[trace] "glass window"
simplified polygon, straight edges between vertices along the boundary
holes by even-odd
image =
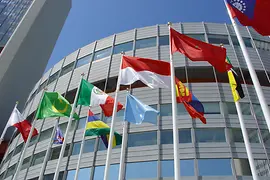
[[[95,144],[95,140],[97,139],[91,139],[89,140],[85,140],[84,145],[83,153],[93,152],[94,150]]]
[[[114,120],[119,121],[123,121],[124,113],[125,112],[122,108],[122,110],[118,111],[116,115],[116,119]],[[111,122],[112,116],[108,117],[105,117],[104,115],[104,122],[109,123],[107,122]]]
[[[254,38],[254,42],[256,47],[261,50],[265,50],[269,51],[270,49],[270,43],[268,42],[261,41],[259,40],[255,40]]]
[[[153,132],[146,132],[134,133],[128,134],[128,147],[143,146],[152,145],[156,145],[157,143],[157,132],[155,131],[151,131]]]
[[[98,151],[108,150],[107,149],[107,148],[103,142],[101,138],[99,138],[99,142]],[[119,147],[118,148],[122,146],[120,145],[119,145],[113,148]]]
[[[179,132],[179,143],[191,143],[191,129],[180,129]]]
[[[139,49],[152,47],[156,46],[156,37],[153,37],[151,38],[136,40],[136,49]]]
[[[46,151],[44,151],[37,154],[35,154],[34,153],[33,158],[31,165],[32,166],[42,163],[43,163],[44,158],[46,153]]]
[[[257,172],[258,176],[270,176],[269,170],[268,167],[268,162],[265,158],[265,160],[254,160],[255,162]]]
[[[237,176],[251,176],[251,172],[248,160],[246,159],[233,159],[234,165],[235,165],[236,173]]]
[[[22,165],[21,170],[23,170],[29,167],[30,163],[31,156],[25,159],[24,160]]]
[[[45,80],[39,87],[38,91],[40,91],[44,89],[46,87],[47,83],[48,80]]]
[[[43,130],[40,134],[39,142],[43,141],[43,140],[51,138],[52,132],[53,132],[53,128],[49,128],[51,129],[48,129],[44,131]]]
[[[132,179],[149,178],[156,178],[157,176],[157,161],[147,161],[149,162],[145,162],[127,163],[126,166],[126,179]],[[140,169],[140,173],[137,173],[139,172],[134,170],[136,169]]]
[[[90,180],[91,172],[91,168],[81,168],[79,171],[78,176],[78,180]]]
[[[8,168],[6,176],[6,178],[14,174],[15,172],[16,164],[12,165],[12,166]]]
[[[77,68],[89,63],[92,58],[92,54],[85,56],[77,60],[75,68]]]
[[[190,160],[188,159],[186,160],[180,160],[180,175],[183,176],[194,176],[194,160]],[[161,177],[174,177],[174,161],[172,160],[165,160],[161,161]]]
[[[72,71],[74,64],[74,62],[71,63],[62,68],[60,75],[60,77],[66,74],[71,71]]]
[[[203,34],[184,34],[192,38],[196,39],[200,41],[204,41],[205,43],[205,35]]]
[[[12,152],[10,152],[7,156],[5,160],[5,162],[8,162],[10,159],[12,155]]]
[[[133,48],[133,41],[129,41],[131,42],[128,42],[120,44],[114,46],[113,54],[117,54],[123,52],[131,51]]]
[[[261,107],[259,104],[253,104],[253,108],[256,116],[260,117],[264,117]]]
[[[159,46],[169,45],[169,36],[167,35],[165,36],[160,36],[159,39]]]
[[[112,164],[110,167],[109,180],[118,180],[119,174],[119,164]]]
[[[182,103],[178,104],[180,103],[177,103],[177,115],[183,115],[188,114],[188,113],[183,104]]]
[[[74,143],[73,144],[72,155],[78,155],[80,153],[81,143],[82,142],[76,142]]]
[[[243,37],[244,42],[247,48],[248,47],[252,47],[250,48],[254,47],[252,46],[250,38]],[[231,37],[233,44],[233,45],[238,46],[240,46],[239,42],[236,36],[231,36]]]
[[[219,44],[229,45],[229,43],[228,36],[226,35],[214,35],[210,34],[209,33],[208,38],[209,43],[214,44],[221,45]]]
[[[76,170],[69,170],[67,174],[67,176],[66,180],[74,180],[75,176]]]
[[[250,103],[240,103],[241,105],[242,114],[245,115],[251,115]]]
[[[67,125],[69,123],[65,122],[67,123],[63,123],[59,125],[59,127],[61,130],[63,134],[63,137],[66,131]]]
[[[247,129],[247,131],[249,138],[250,143],[260,143],[260,139],[259,138],[257,129]]]
[[[189,129],[179,129],[179,143],[191,143],[191,130]],[[173,131],[171,130],[162,130],[161,133],[161,144],[173,144]]]
[[[95,169],[94,173],[94,177],[93,180],[99,180],[103,179],[104,175],[105,166],[96,166]]]
[[[12,156],[14,156],[22,151],[22,149],[24,145],[24,143],[22,143],[18,146],[17,146],[14,152],[14,155]]]
[[[218,102],[204,102],[202,103],[204,107],[205,114],[220,114],[220,107]]]
[[[95,52],[94,56],[94,60],[96,60],[104,58],[110,56],[111,52],[111,47],[109,47],[102,50],[98,50],[100,51]]]
[[[53,180],[54,176],[54,173],[50,174],[48,174],[44,176],[44,180]],[[59,172],[59,175],[58,180],[62,180],[64,172],[63,174],[63,170],[62,172]]]
[[[38,135],[37,135],[33,137],[32,137],[29,143],[28,147],[32,146],[34,144],[38,141]]]
[[[226,102],[224,107],[225,109],[225,113],[228,114],[233,114],[237,115],[237,111],[236,108],[235,103],[231,102]]]
[[[171,116],[172,114],[172,105],[170,104],[161,104],[160,107],[160,116]]]
[[[270,137],[269,130],[267,129],[261,129],[261,133],[263,141],[265,144],[265,145],[270,146]]]
[[[61,148],[63,146],[60,146],[53,148],[51,152],[50,160],[58,159],[60,154]],[[67,144],[65,149],[64,156],[64,157],[68,156],[68,153],[70,148],[70,144]]]
[[[80,119],[78,123],[77,129],[81,129],[85,128],[86,121],[87,117],[84,117],[80,118]]]
[[[55,81],[58,77],[60,71],[55,72],[53,75],[52,74],[49,78],[48,83],[49,84]]]
[[[230,159],[198,159],[198,163],[199,175],[202,176],[231,176],[232,174],[231,163]]]
[[[224,130],[223,128],[219,128],[211,129],[206,128],[204,129],[195,129],[195,134],[196,142],[226,142]]]
[[[242,132],[240,128],[231,128],[230,131],[230,142],[238,142],[242,143],[244,142]]]

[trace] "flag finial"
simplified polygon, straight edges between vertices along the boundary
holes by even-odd
[[[220,47],[224,47],[224,43],[223,45],[221,42]]]
[[[125,55],[125,52],[123,51],[121,51],[121,55]]]
[[[19,103],[19,101],[16,101],[17,106]]]
[[[170,22],[168,22],[167,25],[170,26],[173,24]]]

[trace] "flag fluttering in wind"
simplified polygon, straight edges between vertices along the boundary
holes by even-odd
[[[64,137],[61,130],[57,124],[57,126],[55,135],[54,142],[52,143],[57,144],[63,144],[64,138]]]
[[[202,104],[192,93],[182,82],[177,79],[179,78],[175,78],[176,84],[176,95],[177,103],[183,103],[186,109],[192,118],[199,118],[205,125],[206,123],[206,119],[204,116],[204,108]]]
[[[139,100],[135,97],[129,94],[128,93],[127,98],[124,119],[125,120],[132,123],[136,124],[140,124],[143,122],[148,122],[154,124],[156,124],[157,116],[159,113],[160,112],[156,110],[149,106],[144,104]]]
[[[206,61],[210,63],[217,71],[222,72],[226,72],[228,64],[225,62],[226,56],[226,49],[222,47],[215,46],[192,38],[178,32],[171,28],[170,29],[170,34],[171,48],[172,54],[178,51],[179,52],[183,54],[191,60],[194,61]]]
[[[105,116],[110,117],[108,116],[112,116],[114,102],[114,98],[113,98],[92,84],[87,81],[83,79],[80,86],[81,86],[77,103],[77,105],[91,106],[91,107],[99,105],[102,109]],[[117,112],[123,108],[123,105],[118,102]]]
[[[89,110],[88,113],[88,118],[86,128],[85,136],[100,136],[104,143],[106,147],[108,147],[108,143],[109,139],[110,130],[109,126],[102,121],[101,121],[99,117],[93,114],[92,111]],[[116,132],[114,132],[113,143],[113,147],[117,146],[115,145],[120,145],[122,142],[122,136]]]
[[[139,80],[143,82],[143,83],[151,88],[170,88],[170,65],[168,62],[137,57],[123,56],[122,59],[121,76],[121,80],[120,84],[125,85],[129,85]]]
[[[14,109],[8,121],[7,125],[8,127],[12,126],[16,127],[21,134],[23,138],[24,142],[26,142],[32,126],[31,125],[22,115],[17,108],[14,108]],[[36,128],[35,127],[32,136],[33,137],[39,134],[38,133],[38,132]]]
[[[41,119],[51,117],[61,117],[65,116],[69,117],[71,112],[72,108],[70,104],[62,95],[57,92],[45,92],[37,111],[36,117],[37,119]],[[73,117],[78,120],[79,118],[79,117],[75,112],[73,116]]]
[[[270,1],[268,0],[227,0],[228,5],[233,17],[237,17],[237,18],[242,25],[247,26],[251,26],[260,34],[264,36],[269,36],[270,34],[270,27],[269,23],[270,15]]]

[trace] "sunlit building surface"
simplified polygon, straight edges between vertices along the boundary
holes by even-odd
[[[252,179],[236,109],[232,97],[227,74],[218,73],[207,62],[193,62],[177,52],[174,56],[176,76],[189,87],[196,96],[204,105],[207,124],[203,124],[198,120],[192,120],[181,103],[177,105],[177,120],[179,131],[180,172],[184,180],[197,180],[201,179],[214,180],[220,179],[227,180],[248,180]],[[24,114],[29,120],[33,119],[44,88],[61,93],[72,103],[82,73],[86,73],[85,78],[96,86],[113,96],[116,84],[122,50],[128,56],[136,56],[169,61],[169,42],[167,25],[157,25],[132,30],[114,35],[97,41],[83,47],[62,59],[43,75],[30,93],[24,109]],[[171,100],[169,89],[150,89],[137,81],[132,87],[132,94],[145,103],[161,111],[157,119],[157,125],[146,123],[139,125],[129,124],[127,134],[128,139],[125,145],[127,149],[125,156],[125,179],[173,179],[173,146]],[[172,25],[176,30],[194,38],[217,45],[223,44],[236,71],[240,76],[246,97],[240,101],[241,106],[255,160],[257,172],[261,180],[269,179],[270,135],[265,121],[237,39],[232,26],[226,24],[204,23],[176,23]],[[54,125],[57,118],[48,118],[44,120],[37,120],[36,127],[39,131],[39,135],[31,139],[19,175],[20,180],[26,179],[37,180],[40,173],[48,180],[52,180],[62,145],[50,145]],[[258,76],[267,102],[270,102],[270,83],[269,79],[270,65],[270,38],[260,36],[252,28],[240,27],[240,30]],[[103,179],[106,156],[106,148],[98,137],[86,137],[79,172],[79,180],[99,180]],[[80,121],[72,120],[72,128],[68,133],[67,145],[60,169],[60,179],[73,180],[80,150],[88,107],[79,107],[77,111],[81,117]],[[6,154],[0,172],[1,179],[11,179],[14,173],[24,145],[22,138],[19,134],[14,136]],[[117,146],[113,151],[110,173],[110,179],[114,180],[118,179],[121,146]],[[116,131],[122,133],[123,110],[117,113]],[[100,107],[93,107],[92,111],[101,117],[104,122],[110,124],[111,118],[103,118]],[[61,130],[66,133],[67,122],[68,118],[60,118],[59,122]],[[125,97],[127,93],[124,89],[119,94],[121,103],[125,105]],[[43,159],[49,150],[49,157],[47,161]],[[39,172],[44,164],[46,167],[44,172]]]

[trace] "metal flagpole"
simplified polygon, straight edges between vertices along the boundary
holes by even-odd
[[[1,135],[0,142],[0,146],[3,140],[4,142],[4,137],[6,133],[7,129],[9,126],[8,127],[9,122],[9,120],[6,124],[6,125]],[[12,114],[17,107],[18,103],[18,101],[16,102],[11,114],[12,116]]]
[[[170,42],[170,62],[171,80],[171,85],[172,103],[172,113],[173,131],[173,137],[174,155],[174,174],[175,180],[180,180],[180,165],[179,150],[178,145],[179,147],[179,134],[177,126],[176,116],[177,110],[176,98],[175,81],[175,73],[174,68],[173,59],[171,51],[171,39]],[[169,34],[170,32],[171,24],[172,23],[168,22]],[[171,37],[171,33],[170,36],[168,37]]]
[[[120,160],[119,175],[118,180],[123,180],[124,178],[125,158],[126,149],[127,135],[127,131],[128,123],[124,118],[123,120],[123,124],[122,141],[121,149]],[[127,95],[128,95],[131,90],[131,84],[128,92]],[[126,101],[126,106],[127,104],[127,99]]]
[[[269,132],[270,130],[270,114],[269,109],[267,104],[261,87],[257,76],[251,61],[245,45],[239,30],[237,25],[228,7],[228,5],[226,2],[226,0],[224,0],[224,2],[228,12],[230,18],[235,31],[243,53],[245,61],[247,65],[252,81],[254,85],[255,90],[257,94],[257,96],[261,105],[264,116],[268,127]]]
[[[104,173],[104,180],[108,180],[109,178],[109,173],[111,157],[113,141],[114,131],[115,119],[117,111],[118,101],[118,93],[120,89],[121,72],[121,68],[122,64],[123,54],[122,54],[120,63],[118,79],[116,88],[115,95],[113,111],[111,123],[111,126],[109,140],[108,146],[107,153],[106,163]]]
[[[253,180],[259,180],[258,176],[256,172],[256,167],[255,165],[253,156],[249,140],[248,134],[244,121],[240,104],[237,100],[237,102],[235,102],[236,107],[240,123],[241,129],[243,136],[244,141],[246,150],[252,174]]]
[[[81,144],[80,151],[77,164],[76,171],[75,175],[74,180],[77,180],[78,178],[79,170],[81,159],[83,152],[85,140],[85,137],[86,129],[88,121],[89,114],[88,112],[86,119],[85,125],[83,133],[83,138]],[[90,106],[89,109],[90,111]]]
[[[24,146],[24,148],[20,156],[20,158],[17,166],[16,171],[12,179],[15,180],[17,180],[17,177],[21,168],[24,158],[26,151],[27,148],[29,144],[32,137],[33,132],[34,132],[36,121],[37,120],[35,116],[36,116],[37,110],[35,112],[34,119],[32,124],[31,129],[28,136],[27,140]],[[44,88],[44,90],[41,97],[42,97],[39,102],[39,106],[44,96],[45,92],[47,89]]]
[[[61,149],[58,161],[55,172],[53,180],[58,180],[59,173],[60,167],[61,162],[65,151],[66,145],[70,127],[72,123],[73,115],[75,111],[78,97],[83,77],[83,75],[82,73],[79,85],[77,89],[77,90],[72,108],[68,122],[67,129],[66,127],[66,132],[65,134],[63,143]]]

